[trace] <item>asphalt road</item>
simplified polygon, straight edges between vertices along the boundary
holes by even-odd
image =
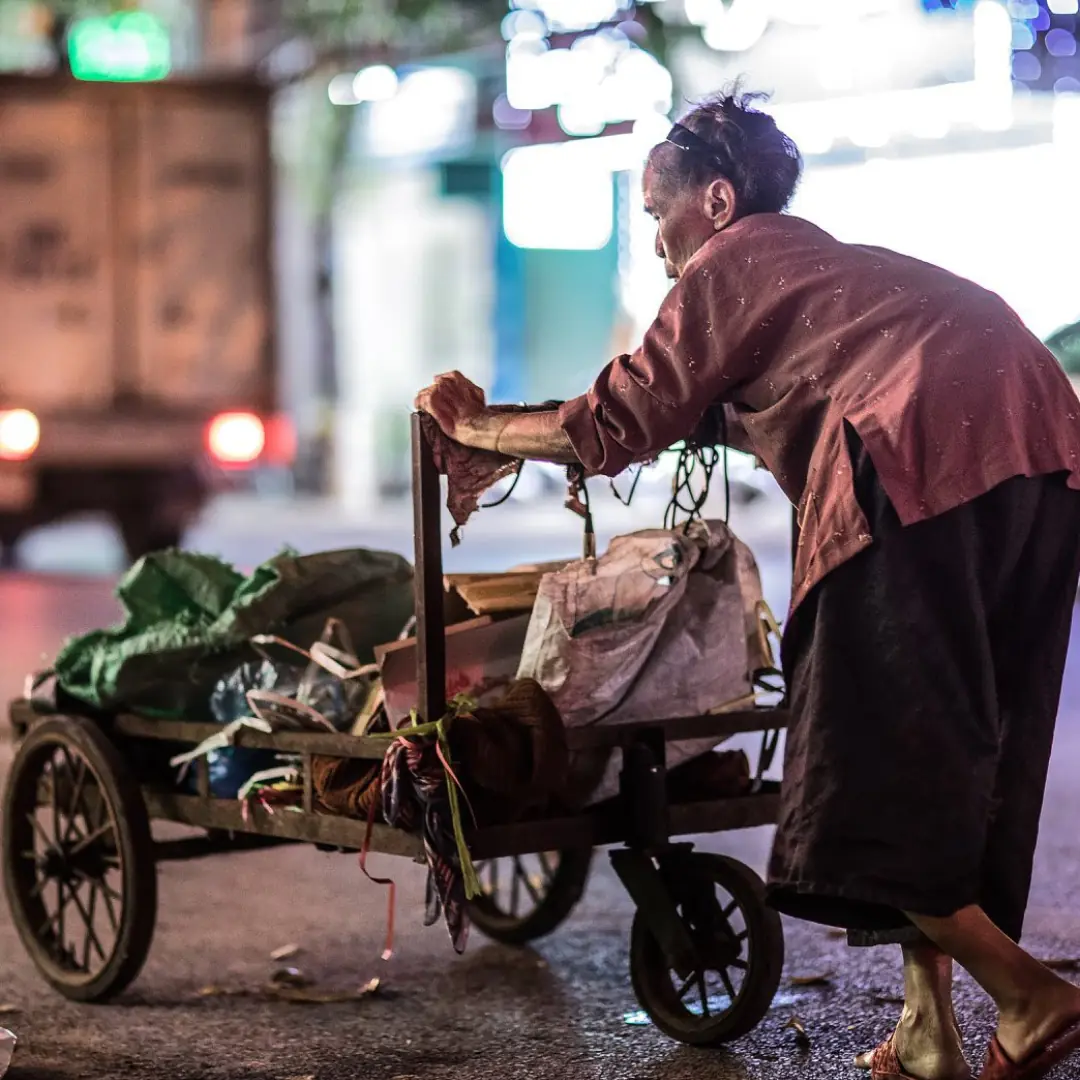
[[[850,1054],[881,1039],[895,1022],[900,981],[894,950],[853,950],[821,928],[787,923],[787,963],[781,999],[757,1032],[722,1051],[695,1051],[676,1045],[650,1027],[626,1022],[637,1009],[627,977],[627,937],[633,908],[600,855],[584,902],[562,928],[529,951],[487,944],[477,933],[464,957],[455,957],[442,926],[421,926],[423,871],[405,860],[372,859],[373,873],[393,876],[399,885],[397,951],[388,963],[380,959],[385,927],[385,894],[362,875],[354,858],[296,847],[161,867],[158,933],[144,974],[119,1002],[107,1007],[74,1006],[55,995],[37,976],[0,904],[0,1022],[21,1039],[11,1080],[290,1080],[439,1080],[499,1077],[508,1080],[815,1080],[851,1076]],[[1027,935],[1028,946],[1043,957],[1080,957],[1080,704],[1080,651],[1070,667],[1048,794]],[[66,634],[107,622],[116,615],[107,579],[15,577],[0,580],[0,692],[18,694],[23,675],[48,657]],[[294,963],[323,990],[350,990],[378,976],[383,992],[359,1002],[303,1006],[240,996],[199,996],[210,985],[256,990],[274,970],[270,952],[290,942],[302,947]],[[473,557],[488,568],[551,555],[553,541],[523,527],[515,536],[476,540]],[[979,1063],[992,1025],[991,1008],[964,975],[957,992],[971,1060]],[[702,839],[702,848],[730,853],[763,870],[770,830]],[[783,538],[774,529],[761,557],[770,600],[782,610],[784,594]],[[261,555],[250,536],[277,546],[272,531],[251,520],[246,539],[220,533],[220,549],[240,561]],[[310,550],[330,534],[294,529]],[[829,976],[817,987],[792,986],[791,978]],[[804,1046],[789,1022],[798,1016],[810,1038]],[[0,739],[0,774],[10,761],[11,746]],[[397,530],[392,546],[407,550],[408,533]]]

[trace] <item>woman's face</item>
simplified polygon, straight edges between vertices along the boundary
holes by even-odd
[[[707,240],[734,220],[734,197],[730,182],[723,178],[706,185],[675,188],[664,180],[662,174],[663,161],[659,156],[667,150],[662,144],[654,153],[645,169],[643,184],[645,210],[657,222],[656,253],[663,260],[668,277],[678,280],[690,258],[702,247]]]

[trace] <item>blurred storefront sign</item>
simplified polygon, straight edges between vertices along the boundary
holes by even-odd
[[[794,21],[795,5],[771,5],[789,21],[773,20],[750,51],[734,52],[709,48],[709,36],[688,39],[677,48],[673,63],[681,88],[692,101],[741,76],[747,90],[766,90],[771,96],[770,109],[807,155],[823,155],[843,146],[878,149],[897,139],[940,140],[956,127],[1002,132],[1013,125],[1012,54],[1012,20],[1004,4],[991,0],[956,5],[956,9],[932,14],[910,0],[885,0],[864,4],[808,4],[801,19]],[[813,21],[807,14],[816,7],[819,14]],[[740,0],[727,10],[737,12]]]
[[[143,81],[163,79],[171,72],[171,47],[169,29],[151,13],[140,11],[118,11],[109,16],[82,18],[73,23],[68,32],[68,52],[72,74],[83,80],[112,81]]]

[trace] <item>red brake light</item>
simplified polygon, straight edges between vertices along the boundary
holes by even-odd
[[[10,461],[23,461],[29,459],[37,449],[40,441],[40,424],[34,413],[24,409],[0,411],[0,459]]]
[[[266,432],[262,420],[254,414],[245,412],[231,412],[218,415],[211,421],[207,433],[207,447],[212,457],[222,465],[251,465],[261,457],[266,445]]]

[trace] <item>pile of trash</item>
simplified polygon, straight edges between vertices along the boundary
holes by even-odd
[[[776,627],[764,604],[757,568],[749,551],[723,523],[696,522],[680,529],[651,530],[617,538],[600,558],[447,579],[447,716],[418,718],[412,567],[397,555],[358,549],[303,556],[285,552],[246,577],[216,558],[173,550],[141,559],[117,587],[126,615],[122,624],[70,640],[55,661],[56,703],[90,715],[122,711],[158,718],[213,719],[221,728],[195,748],[141,741],[132,748],[140,776],[196,793],[199,760],[204,758],[212,797],[240,800],[244,813],[303,812],[302,757],[236,745],[238,732],[323,731],[387,739],[382,761],[316,756],[311,761],[315,811],[385,824],[423,835],[429,869],[428,922],[444,914],[455,949],[465,947],[465,902],[479,892],[464,837],[467,828],[577,811],[617,793],[619,762],[611,751],[570,752],[567,729],[696,715],[753,703],[756,678],[775,669],[769,635]],[[741,794],[751,786],[745,755],[708,755],[718,740],[702,739],[668,746],[668,768],[701,761],[684,777],[719,794]]]

